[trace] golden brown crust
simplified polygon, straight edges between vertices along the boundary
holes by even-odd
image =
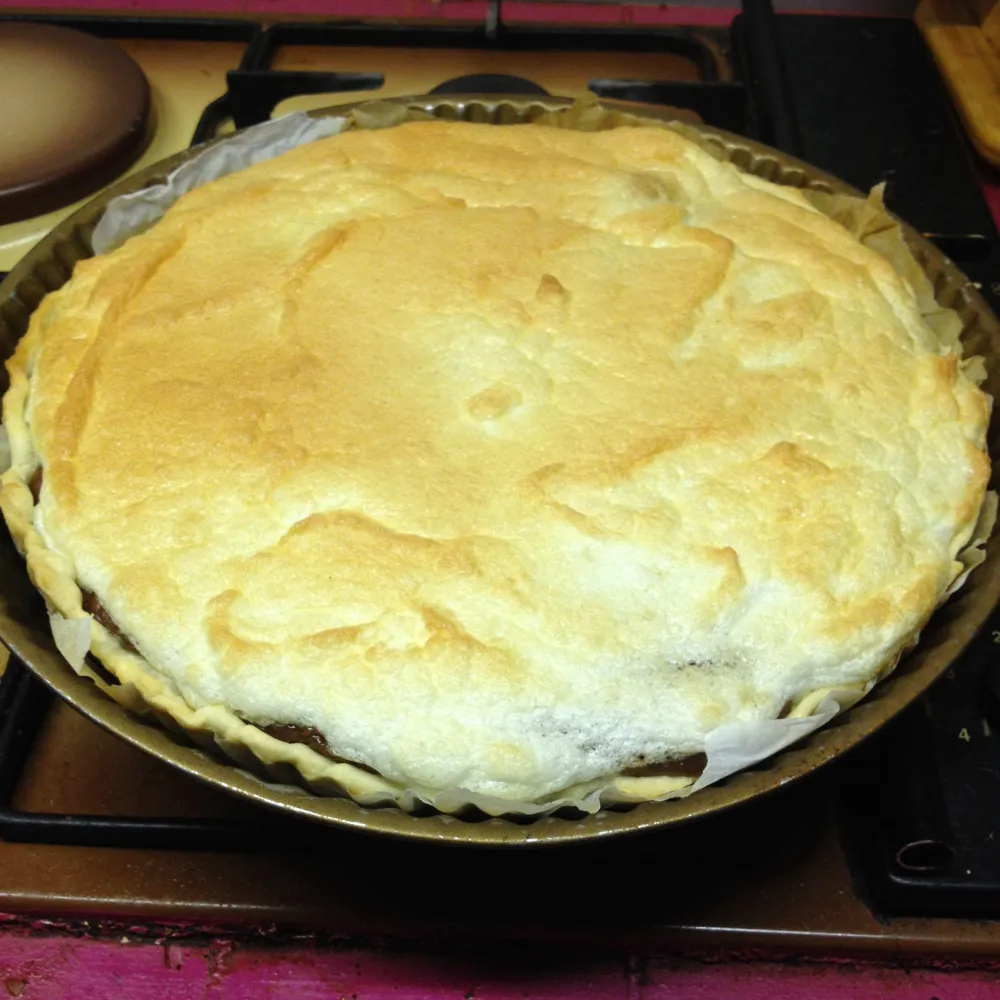
[[[459,787],[507,798],[538,799],[611,775],[635,759],[699,754],[707,732],[730,719],[772,718],[816,688],[866,685],[920,626],[957,575],[982,502],[989,465],[982,446],[989,405],[921,317],[913,293],[886,262],[794,194],[749,181],[669,131],[632,129],[586,136],[540,128],[513,130],[431,123],[322,141],[187,195],[156,228],[109,256],[80,264],[70,285],[47,299],[15,357],[4,415],[17,453],[0,502],[37,583],[64,618],[84,616],[77,579],[134,641],[142,656],[116,649],[106,621],[93,622],[94,647],[124,682],[171,716],[365,795]],[[378,769],[384,781],[243,724],[234,712],[265,727],[292,725],[318,732],[333,753]],[[37,512],[27,485],[41,458],[46,478]]]

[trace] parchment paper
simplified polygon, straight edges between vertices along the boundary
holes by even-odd
[[[838,713],[853,705],[875,685],[873,681],[861,687],[815,692],[800,701],[787,718],[724,724],[708,734],[705,747],[707,765],[699,778],[627,778],[610,776],[567,789],[558,797],[542,803],[515,802],[455,789],[432,793],[411,789],[391,789],[386,797],[409,811],[424,802],[448,814],[474,806],[491,815],[514,814],[537,816],[568,806],[589,814],[612,802],[655,801],[687,795],[768,758],[827,724]],[[93,236],[94,252],[105,253],[157,221],[180,196],[195,187],[280,154],[300,144],[333,135],[352,127],[379,128],[430,117],[426,112],[387,102],[375,102],[345,117],[310,118],[306,113],[293,114],[244,131],[199,155],[173,172],[163,184],[112,201]],[[925,319],[947,350],[956,347],[963,325],[957,314],[936,303],[930,282],[906,245],[898,224],[885,212],[879,188],[867,200],[809,190],[802,192],[814,206],[855,233],[861,241],[887,258],[913,287]],[[717,158],[725,158],[718,148],[685,123],[658,123],[623,112],[604,110],[592,96],[565,110],[545,113],[537,123],[587,131],[632,125],[656,125],[678,131]],[[971,540],[959,557],[965,568],[953,584],[950,593],[963,583],[968,573],[986,557],[982,548],[993,527],[997,509],[996,496],[988,494]],[[81,670],[89,637],[89,619],[70,622],[54,614],[52,624],[56,645],[71,664]],[[985,375],[981,359],[964,360],[964,372]]]
[[[75,671],[79,672],[83,669],[91,641],[91,616],[76,618],[66,618],[53,610],[49,615],[50,625],[56,647]]]
[[[92,235],[92,245],[96,254],[106,253],[120,245],[130,236],[147,228],[160,218],[181,195],[198,186],[281,154],[301,144],[336,134],[348,126],[348,119],[340,117],[310,117],[306,112],[299,112],[262,123],[235,134],[232,138],[211,147],[174,170],[165,182],[112,200]]]

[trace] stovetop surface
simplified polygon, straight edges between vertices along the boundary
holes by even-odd
[[[1000,744],[1000,705],[992,688],[1000,616],[923,702],[847,758],[763,801],[672,831],[598,845],[512,853],[406,844],[279,819],[197,783],[118,741],[48,695],[14,664],[0,687],[0,910],[262,925],[269,922],[341,933],[502,936],[701,947],[746,945],[830,954],[836,950],[988,955],[1000,948],[1000,925],[982,918],[1000,916]],[[749,3],[729,36],[651,43],[630,63],[593,45],[510,33],[406,36],[425,55],[460,49],[468,72],[526,74],[533,54],[551,45],[578,76],[604,95],[690,106],[704,120],[777,144],[864,189],[886,180],[888,206],[939,243],[998,305],[998,238],[968,148],[918,33],[907,20],[761,16],[760,4]],[[293,102],[332,103],[329,87],[383,89],[402,50],[399,37],[334,25],[281,25],[254,37],[228,87],[200,119],[198,138]],[[353,60],[328,61],[330,46],[351,47]],[[637,79],[624,72],[650,73],[662,66],[668,79]]]

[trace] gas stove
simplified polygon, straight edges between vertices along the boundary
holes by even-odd
[[[110,736],[52,696],[16,661],[0,679],[0,911],[167,924],[182,918],[216,926],[277,926],[332,934],[517,938],[668,950],[748,947],[797,953],[983,957],[999,949],[1000,879],[1000,704],[995,681],[1000,615],[921,703],[846,758],[754,804],[674,830],[586,846],[506,853],[402,843],[313,826],[265,812],[199,784]],[[136,60],[151,84],[156,125],[149,148],[126,169],[276,114],[354,99],[441,91],[582,94],[671,106],[681,114],[776,145],[864,189],[885,180],[887,205],[935,241],[1000,306],[1000,242],[966,141],[916,27],[902,19],[774,15],[768,3],[748,1],[732,24],[713,28],[591,28],[507,23],[497,2],[485,24],[278,23],[265,28],[241,22],[65,18],[57,23],[115,40]],[[0,227],[0,266],[12,262],[73,206]]]

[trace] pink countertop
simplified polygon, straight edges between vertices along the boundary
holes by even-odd
[[[1000,230],[1000,170],[981,162],[981,174],[983,181],[983,189],[990,207],[996,225]]]
[[[274,997],[317,1000],[589,1000],[857,1000],[986,1000],[1000,995],[1000,975],[993,971],[914,969],[850,963],[785,963],[732,959],[716,961],[687,958],[648,960],[634,956],[603,960],[586,956],[512,953],[499,946],[488,955],[413,953],[385,947],[356,948],[297,941],[278,946],[252,942],[133,939],[128,935],[100,939],[62,935],[55,937],[24,928],[10,928],[0,939],[0,994],[35,1000],[183,1000],[194,997],[242,1000]]]
[[[20,12],[49,13],[60,10],[87,13],[108,12],[185,15],[223,15],[265,19],[271,22],[292,17],[397,18],[437,21],[458,20],[484,20],[488,9],[488,0],[77,0],[70,4],[55,4],[30,0],[0,0],[0,7]],[[531,2],[508,0],[503,5],[503,18],[510,23],[525,22],[649,25],[680,24],[689,25],[724,25],[730,22],[739,8],[735,3],[732,8],[642,4]]]

